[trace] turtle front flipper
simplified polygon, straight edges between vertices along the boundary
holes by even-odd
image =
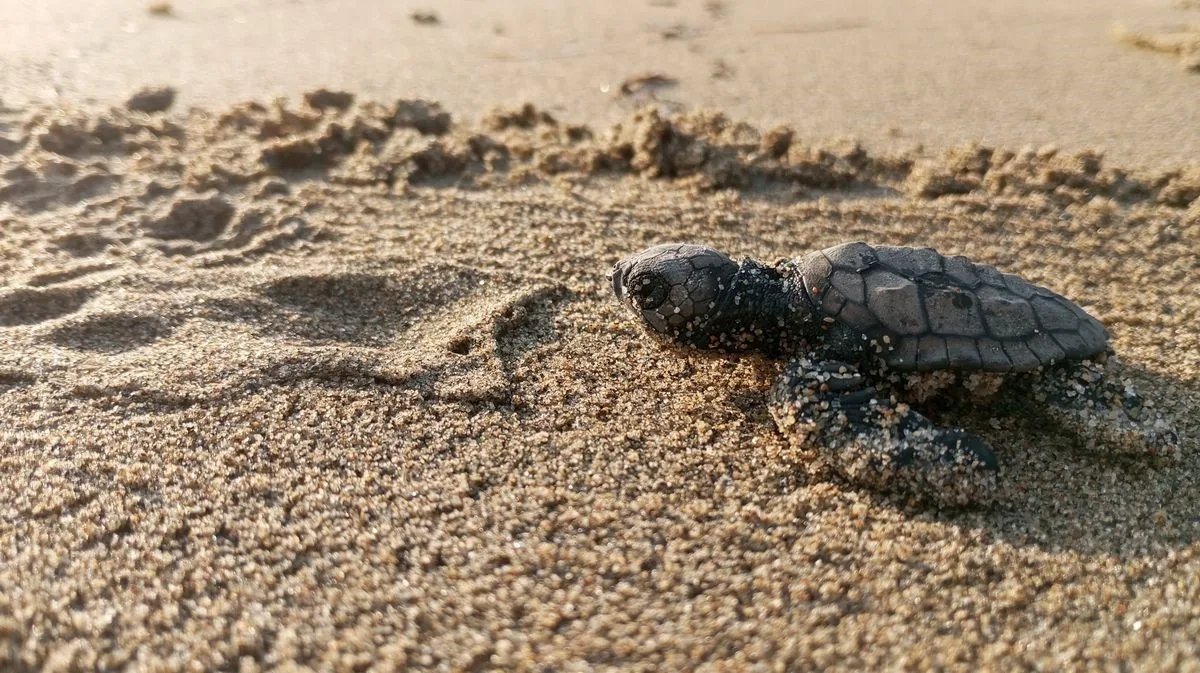
[[[997,461],[992,447],[984,440],[961,430],[943,429],[874,384],[853,365],[835,361],[815,361],[803,358],[790,361],[772,390],[770,410],[781,430],[796,446],[817,451],[837,473],[855,485],[886,491],[903,491],[927,500],[949,504],[983,503],[992,500],[996,489]]]
[[[1121,380],[1118,361],[1111,357],[1104,363],[1089,360],[1065,363],[1026,375],[1024,383],[1030,388],[1025,396],[1060,424],[1073,430],[1089,448],[1137,456],[1148,456],[1170,460],[1178,459],[1180,452],[1178,434],[1167,419],[1138,393],[1131,383]]]

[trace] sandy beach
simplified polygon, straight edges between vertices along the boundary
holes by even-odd
[[[939,151],[972,141],[1013,148],[1054,144],[1071,151],[1100,149],[1121,163],[1185,163],[1200,155],[1196,76],[1178,65],[1183,55],[1155,54],[1121,39],[1121,35],[1168,50],[1194,45],[1200,11],[1183,0],[959,0],[821,2],[817,0],[620,0],[552,6],[518,0],[440,0],[436,2],[357,0],[180,0],[162,1],[0,0],[6,39],[0,41],[0,98],[7,102],[121,105],[127,95],[148,84],[178,87],[181,107],[200,105],[218,110],[246,100],[268,101],[327,86],[379,100],[418,96],[439,101],[461,119],[476,121],[493,106],[533,102],[561,118],[602,127],[617,123],[653,97],[675,109],[716,108],[735,118],[764,127],[787,124],[803,137],[821,141],[850,134],[875,149],[908,150],[918,145]],[[674,84],[633,96],[613,96],[628,79],[648,73],[669,77]],[[171,8],[166,15],[147,11],[154,4]],[[414,21],[413,15],[432,15],[434,22]]]
[[[957,3],[928,2],[957,33],[917,46],[916,20],[864,2],[845,15],[807,14],[803,30],[754,4],[635,2],[614,21],[637,27],[636,40],[577,15],[547,15],[545,43],[526,35],[531,10],[517,3],[399,6],[389,26],[410,41],[378,57],[406,62],[379,76],[357,67],[387,35],[380,21],[359,20],[363,42],[346,51],[322,49],[342,70],[285,66],[270,42],[253,69],[233,74],[203,61],[206,34],[222,33],[238,54],[239,32],[214,28],[218,7],[237,17],[236,3],[174,4],[160,17],[141,2],[95,17],[92,42],[45,18],[92,11],[76,3],[0,3],[19,17],[0,72],[0,582],[0,670],[336,671],[843,670],[1200,670],[1200,226],[1200,104],[1185,54],[1132,45],[1125,30],[1165,36],[1200,12],[1167,3],[1095,3],[1087,13],[1044,2],[1022,23],[1017,8],[969,17]],[[618,258],[661,241],[691,241],[771,261],[852,239],[933,247],[995,265],[1073,298],[1105,324],[1132,383],[1179,428],[1182,456],[1172,462],[1114,455],[1008,408],[972,408],[945,420],[985,437],[1000,449],[1003,497],[989,507],[939,508],[856,488],[818,471],[779,434],[763,403],[779,363],[671,352],[646,337],[613,299],[605,274]],[[1005,69],[1019,96],[957,73],[918,97],[911,81],[811,98],[796,87],[765,91],[748,74],[770,66],[769,27],[809,55],[840,45],[812,85],[851,71],[884,76],[859,31],[910,65],[988,33],[961,61],[972,76]],[[265,2],[283,41],[350,29],[355,2]],[[419,60],[420,39],[481,47],[474,29],[513,43],[510,60]],[[201,76],[153,55],[174,39]],[[589,57],[551,59],[572,34]],[[563,83],[589,79],[607,92],[588,99]],[[691,43],[703,50],[694,60],[662,60]],[[991,52],[1048,64],[1037,73]],[[715,59],[730,71],[711,81]]]

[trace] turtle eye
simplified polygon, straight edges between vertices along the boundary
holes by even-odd
[[[626,290],[634,303],[642,310],[650,310],[658,308],[666,302],[670,289],[664,278],[659,273],[645,273],[636,276],[629,281]]]

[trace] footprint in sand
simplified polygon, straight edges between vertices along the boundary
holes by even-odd
[[[47,339],[56,345],[74,350],[111,354],[124,352],[147,346],[171,333],[173,326],[169,320],[159,316],[120,312],[88,315],[56,327],[47,334]]]
[[[0,327],[9,327],[35,324],[62,317],[78,311],[88,300],[94,292],[90,288],[74,287],[51,287],[47,288],[20,288],[0,292]]]
[[[254,287],[255,293],[206,301],[209,319],[255,324],[264,338],[290,337],[292,346],[304,349],[305,355],[285,354],[269,372],[290,371],[309,378],[336,378],[367,373],[377,381],[417,388],[445,399],[504,402],[509,398],[509,373],[522,354],[553,337],[552,310],[566,290],[555,282],[509,273],[483,271],[453,264],[427,263],[394,273],[307,273],[282,276]],[[354,348],[350,351],[322,348],[340,345]],[[329,358],[328,368],[316,361]]]
[[[37,380],[35,376],[21,371],[0,368],[0,394],[15,389],[35,384]]]
[[[186,197],[175,200],[170,206],[167,212],[156,217],[149,217],[144,220],[142,227],[150,237],[166,241],[210,242],[226,232],[237,213],[236,207],[226,199],[220,196],[213,195],[205,197]]]
[[[88,199],[95,199],[109,194],[120,184],[121,178],[103,171],[89,168],[81,169],[73,164],[61,163],[39,173],[22,166],[11,169],[0,175],[0,202],[10,203],[20,211],[30,212],[72,205]]]
[[[512,373],[527,352],[557,338],[553,317],[557,307],[568,293],[557,283],[529,283],[527,279],[525,284],[503,291],[503,287],[469,297],[454,308],[436,307],[398,338],[409,344],[407,351],[389,361],[379,369],[382,376],[399,380],[432,396],[454,401],[510,403],[512,395]]]
[[[306,222],[298,216],[288,216],[265,207],[246,209],[240,208],[227,198],[216,194],[205,196],[192,194],[178,196],[142,219],[140,228],[154,247],[169,255],[199,256],[208,253],[235,253],[226,262],[241,261],[238,254],[267,251],[306,236],[309,232]]]
[[[28,278],[24,284],[30,287],[46,287],[64,283],[96,273],[112,269],[114,265],[106,263],[90,263],[77,265],[38,273]]]
[[[70,233],[52,240],[50,248],[59,250],[75,257],[90,257],[98,254],[114,244],[114,240],[98,233],[89,232],[87,233]]]
[[[356,273],[288,275],[256,288],[278,308],[289,314],[289,331],[306,339],[382,345],[392,342],[397,333],[407,330],[430,306],[449,307],[478,292],[485,278],[472,270],[448,265],[424,265],[412,270],[389,274]]]
[[[186,281],[149,274],[122,275],[120,304],[97,303],[79,311],[108,284],[79,287],[80,277],[106,270],[104,265],[84,265],[45,272],[31,279],[43,287],[24,287],[0,296],[0,325],[19,326],[52,321],[31,333],[35,340],[83,354],[109,356],[147,348],[170,336],[184,378],[208,377],[206,385],[223,383],[241,390],[239,382],[292,385],[305,380],[322,380],[338,386],[385,385],[406,387],[439,399],[503,404],[511,401],[512,373],[533,349],[556,338],[554,316],[568,291],[553,280],[500,270],[488,271],[443,261],[347,271],[316,268],[199,271]],[[213,331],[236,330],[248,358],[241,364],[211,366]],[[167,380],[145,381],[153,387],[171,384]],[[196,350],[186,348],[195,339]],[[194,356],[195,367],[185,361]]]

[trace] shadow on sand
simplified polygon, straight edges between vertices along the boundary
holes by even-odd
[[[1000,395],[994,408],[972,407],[939,416],[943,425],[959,425],[988,439],[998,450],[1001,473],[1001,492],[998,501],[988,506],[939,510],[908,503],[889,495],[873,495],[878,503],[901,508],[915,518],[980,529],[990,539],[1019,547],[1031,545],[1048,552],[1073,552],[1090,555],[1112,555],[1122,558],[1157,556],[1200,540],[1200,454],[1197,450],[1197,420],[1184,401],[1197,394],[1197,385],[1127,364],[1124,371],[1148,397],[1157,400],[1179,435],[1180,456],[1174,460],[1115,452],[1104,447],[1088,448],[1084,437],[1056,423],[1032,401]],[[1162,400],[1176,400],[1176,404],[1163,404]]]

